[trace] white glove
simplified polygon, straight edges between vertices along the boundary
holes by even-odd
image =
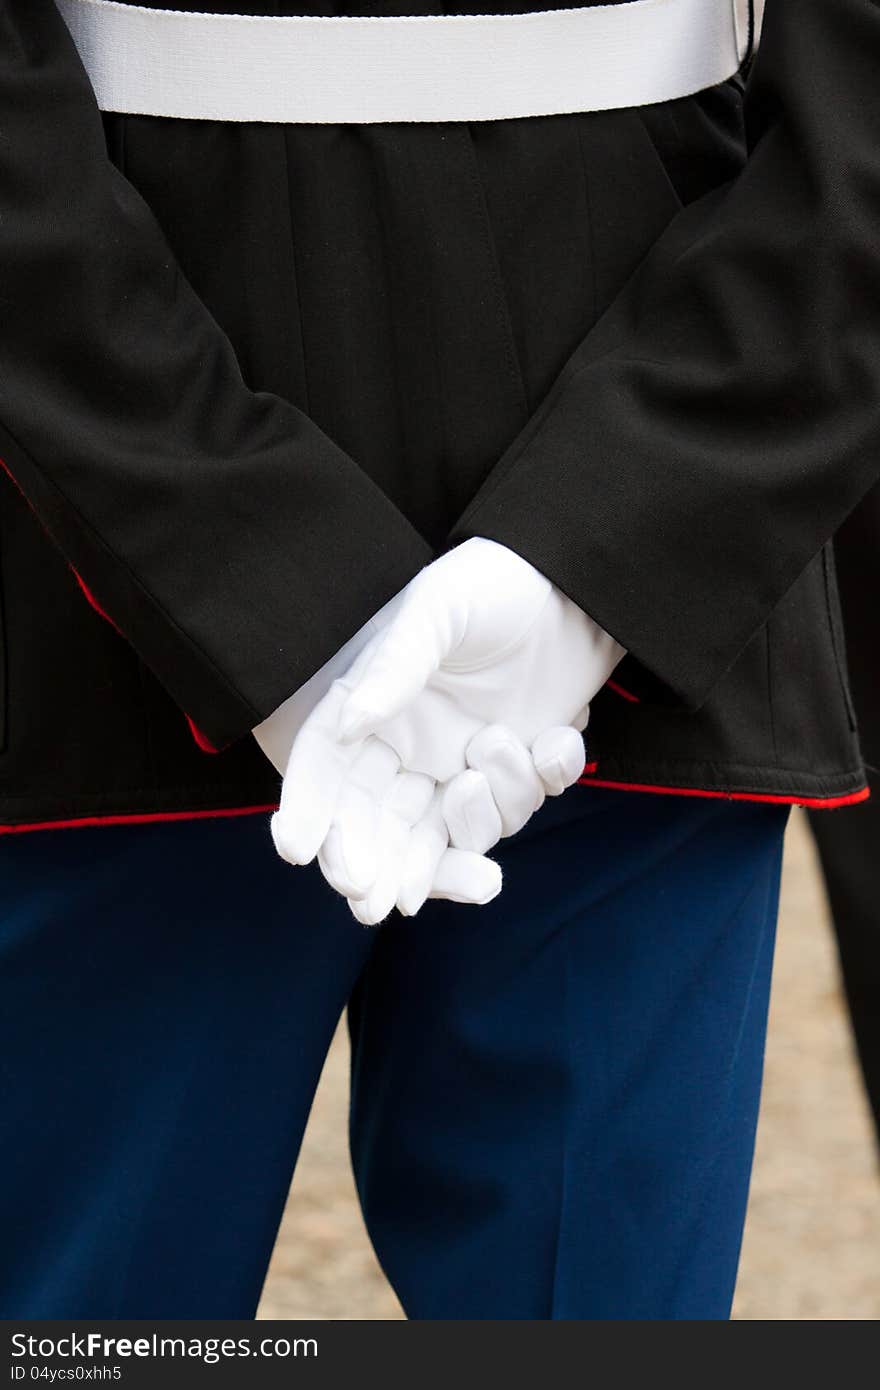
[[[583,767],[583,746],[578,731],[586,725],[589,701],[623,654],[623,649],[528,563],[495,542],[474,539],[425,569],[403,592],[391,620],[317,706],[293,744],[273,833],[280,854],[294,863],[307,863],[319,851],[324,876],[349,899],[360,920],[379,920],[397,902],[402,911],[414,912],[425,898],[425,852],[411,846],[433,844],[436,893],[470,901],[486,901],[501,888],[496,866],[475,858],[504,834],[516,833],[548,794],[557,794],[576,779]],[[439,849],[438,804],[442,805],[454,849]],[[369,751],[375,728],[396,759]],[[430,782],[449,782],[439,804]],[[431,811],[419,819],[419,798]],[[455,850],[470,852],[471,859],[456,859]],[[412,862],[421,863],[421,873],[413,878]],[[428,782],[406,781],[421,772]]]
[[[361,648],[348,670],[334,676],[342,664],[338,655],[253,732],[264,752],[285,772],[280,806],[270,825],[278,854],[292,864],[308,864],[319,852],[319,863],[330,885],[346,896],[357,919],[369,925],[382,920],[396,905],[403,915],[414,915],[428,897],[484,905],[501,890],[501,872],[496,864],[466,849],[451,848],[434,779],[402,769],[396,752],[374,737],[342,749],[335,738],[339,712],[355,678],[376,646],[382,619],[400,604],[397,596],[348,644],[347,655]]]
[[[485,904],[501,891],[501,872],[498,865],[467,849],[451,848],[441,808],[442,791],[428,775],[403,770],[395,752],[378,738],[368,738],[349,769],[335,803],[329,830],[318,852],[318,862],[327,881],[348,899],[353,915],[366,926],[381,922],[396,905],[403,916],[413,916],[428,898],[443,898],[462,903]],[[280,852],[288,858],[291,846],[285,841],[283,816],[273,819],[273,833]]]
[[[346,747],[376,732],[396,751],[404,767],[446,782],[467,767],[467,747],[486,725],[502,724],[528,748],[549,729],[567,725],[581,731],[587,724],[590,702],[625,653],[623,648],[527,561],[498,543],[476,537],[462,544],[421,571],[404,590],[402,603],[349,684],[351,688],[340,713],[338,746]]]
[[[449,850],[449,838],[441,809],[441,797],[432,780],[401,772],[392,787],[385,767],[377,762],[357,767],[336,804],[335,821],[321,848],[320,863],[328,882],[347,897],[354,915],[366,925],[381,921],[395,905],[403,915],[414,915],[429,897],[482,905],[501,892],[501,872],[497,865],[478,854]],[[263,753],[283,775],[295,740],[305,721],[337,680],[349,673],[357,657],[384,628],[403,601],[401,592],[380,609],[332,658],[252,732]],[[413,814],[413,790],[420,780],[430,783],[429,805],[420,819]],[[282,856],[289,858],[277,823],[273,822],[273,834]],[[391,749],[386,749],[397,769],[399,761]],[[406,794],[406,778],[412,777],[409,798]],[[406,838],[406,853],[402,852],[402,839]],[[318,788],[318,801],[326,801]],[[486,839],[485,831],[473,838]],[[396,883],[390,865],[396,867]]]

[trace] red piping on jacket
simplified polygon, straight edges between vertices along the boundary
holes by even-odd
[[[81,590],[91,607],[115,629],[121,635],[121,631],[113,620],[101,606],[75,567],[68,561],[68,566],[73,574]],[[0,456],[0,466],[3,470],[26,504],[45,530],[41,519],[11,469],[4,459]]]
[[[69,567],[75,578],[79,587],[87,601],[97,614],[103,618],[121,637],[123,634],[117,624],[100,604],[76,568],[71,563]]]
[[[24,824],[0,825],[0,835],[43,830],[78,828],[89,828],[111,825],[130,825],[212,818],[221,818],[273,812],[278,809],[278,802],[244,807],[169,812],[141,813],[89,817]]]
[[[70,565],[71,570],[83,594],[90,605],[103,619],[107,621],[120,636],[124,636],[118,626],[100,604],[75,567]],[[189,714],[184,714],[192,736],[198,747],[205,753],[216,754],[221,752],[198,727]]]
[[[221,750],[215,746],[199,728],[187,713],[185,717],[194,741],[203,752],[210,754],[218,754]]]
[[[591,775],[582,775],[578,780],[578,785],[595,786],[626,791],[751,802],[795,805],[810,809],[835,809],[865,801],[871,796],[870,788],[866,786],[856,792],[842,796],[823,798],[739,792],[729,792],[715,789],[685,788],[646,784],[639,784],[599,779]],[[586,765],[584,773],[589,774],[598,764]]]
[[[32,511],[36,514],[34,509],[17,479],[4,459],[0,458],[0,468],[2,468],[16,489]]]
[[[244,807],[83,817],[70,819],[0,826],[0,835],[46,830],[85,828],[113,825],[131,825],[213,818],[227,818],[246,815],[271,813],[279,809],[278,802]],[[716,790],[647,785],[602,780],[582,775],[577,785],[603,787],[628,791],[779,804],[793,804],[809,808],[832,809],[865,801],[871,795],[868,787],[842,797],[818,798],[727,792]]]
[[[71,570],[84,596],[90,605],[120,636],[125,637],[118,625],[100,604],[76,568],[68,562]],[[207,753],[215,754],[219,751],[194,723],[190,716],[186,715],[187,722],[194,740],[200,749]],[[0,457],[0,466],[31,510],[36,515],[35,510],[5,460]],[[0,827],[1,834],[4,827]]]
[[[641,703],[640,698],[612,679],[609,678],[605,683],[608,688],[628,702],[635,703]]]

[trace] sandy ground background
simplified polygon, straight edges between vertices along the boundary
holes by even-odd
[[[801,816],[794,815],[788,835],[780,928],[757,1156],[734,1316],[740,1319],[790,1319],[871,1320],[880,1317],[880,1170],[854,1058],[839,985],[834,947],[811,842]],[[403,1315],[372,1254],[357,1208],[346,1152],[347,1044],[341,1030],[328,1058],[258,1314],[270,1318],[393,1319]]]

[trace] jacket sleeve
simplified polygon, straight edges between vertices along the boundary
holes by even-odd
[[[880,11],[877,0],[767,0],[761,44],[749,74],[745,97],[748,158],[737,178],[678,212],[634,276],[572,356],[552,390],[486,481],[452,532],[452,541],[482,534],[511,546],[534,563],[690,707],[699,705],[813,557],[880,474]]]
[[[0,457],[23,495],[96,601],[212,743],[222,745],[245,733],[284,701],[433,556],[428,546],[378,487],[302,413],[277,397],[246,388],[228,340],[181,275],[150,209],[110,162],[91,85],[53,0],[0,0]]]

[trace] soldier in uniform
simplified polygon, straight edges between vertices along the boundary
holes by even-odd
[[[844,666],[830,538],[877,478],[880,451],[880,109],[875,100],[880,11],[873,0],[769,0],[757,57],[749,8],[733,0],[646,0],[499,14],[377,4],[300,15],[295,3],[0,0],[0,545],[3,583],[0,940],[4,1074],[0,1302],[4,1317],[252,1317],[323,1057],[344,1007],[352,1035],[351,1150],[370,1236],[409,1316],[434,1318],[727,1318],[733,1293],[757,1112],[784,821],[791,802],[830,809],[866,798],[867,787]]]

